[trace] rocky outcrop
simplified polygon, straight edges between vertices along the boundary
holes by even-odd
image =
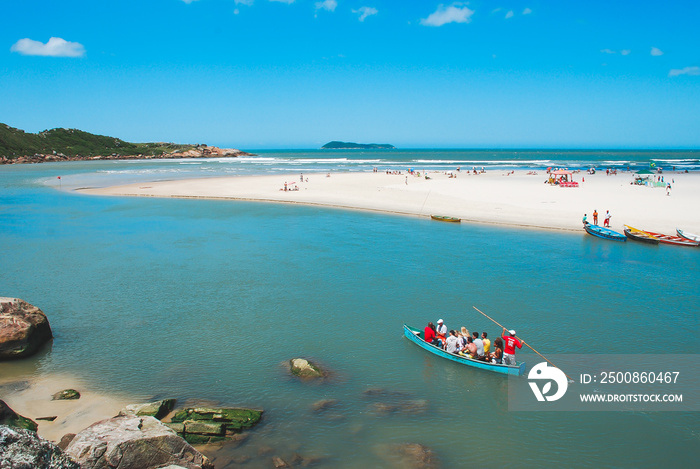
[[[0,400],[0,424],[29,430],[36,431],[38,427],[35,421],[22,416],[13,411],[4,401]]]
[[[187,441],[192,444],[200,444],[232,438],[243,430],[253,428],[260,420],[264,411],[242,408],[214,408],[201,407],[197,408],[188,408],[177,411],[172,417],[168,426],[182,436]]]
[[[420,414],[428,411],[429,407],[428,401],[424,399],[415,399],[409,394],[398,391],[393,391],[382,389],[369,389],[363,392],[363,397],[372,401],[369,409],[373,412],[385,415],[397,413],[402,414]]]
[[[81,469],[112,469],[116,468],[141,469],[154,469],[174,465],[189,469],[214,469],[213,464],[172,430],[153,417],[140,417],[122,416],[98,422],[77,434],[66,448],[65,453],[80,464]]]
[[[47,162],[98,160],[123,160],[146,159],[168,159],[191,158],[211,158],[228,157],[255,156],[255,154],[249,153],[236,149],[225,149],[203,145],[198,145],[191,149],[186,151],[163,152],[162,154],[154,155],[137,154],[129,155],[115,153],[106,155],[90,156],[68,156],[61,153],[51,154],[44,154],[38,153],[31,155],[25,155],[14,158],[0,157],[0,165],[5,164],[33,164]]]
[[[23,358],[33,354],[45,343],[53,337],[48,320],[45,314],[38,308],[20,299],[14,298],[0,297],[0,360]]]
[[[76,400],[81,397],[80,393],[74,389],[66,389],[56,393],[52,396],[52,400]]]
[[[40,437],[32,431],[0,425],[0,468],[7,469],[80,469],[80,466],[68,457],[56,446]]]
[[[127,406],[119,412],[119,416],[136,416],[140,417],[147,416],[155,417],[156,419],[160,420],[173,410],[176,400],[177,399],[165,399],[163,400],[141,404],[132,404]]]
[[[292,375],[305,379],[324,378],[328,373],[316,364],[302,358],[294,358],[289,361],[290,371]]]

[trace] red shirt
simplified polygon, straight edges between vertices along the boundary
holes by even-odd
[[[505,336],[505,335],[501,337],[504,339],[504,353],[512,355],[516,354],[515,353],[515,347],[520,348],[522,347],[522,343],[516,338],[512,336]]]
[[[435,332],[432,328],[428,327],[426,327],[424,333],[425,341],[429,343],[433,341],[434,340],[436,336]]]

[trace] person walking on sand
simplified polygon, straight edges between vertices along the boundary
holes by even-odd
[[[611,215],[609,211],[606,211],[606,215],[604,221],[604,227],[610,227],[610,221]]]
[[[598,225],[598,214],[597,210],[594,209],[593,216],[593,223],[594,225]]]

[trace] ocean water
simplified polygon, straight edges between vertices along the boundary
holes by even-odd
[[[322,458],[317,467],[396,467],[389,456],[391,444],[414,442],[432,447],[444,466],[517,464],[521,466],[616,467],[659,467],[673,454],[674,463],[695,465],[700,452],[700,419],[697,413],[663,412],[507,412],[507,379],[430,356],[402,336],[402,323],[419,326],[442,317],[450,328],[462,326],[496,336],[501,331],[471,308],[475,306],[512,328],[542,353],[693,353],[699,336],[700,250],[608,242],[580,234],[437,223],[426,220],[360,212],[247,202],[93,197],[69,192],[68,188],[173,178],[280,172],[317,172],[401,168],[424,161],[429,170],[477,160],[473,153],[448,158],[444,152],[416,152],[399,158],[392,152],[347,155],[330,152],[271,152],[245,161],[217,160],[70,163],[0,167],[0,296],[20,297],[40,307],[48,314],[55,337],[50,349],[29,360],[37,374],[60,372],[78,374],[98,390],[129,395],[135,400],[170,397],[265,409],[264,421],[243,446],[208,449],[218,467],[239,467],[231,461],[243,454],[253,457],[244,467],[269,467],[271,453],[288,459],[293,452]],[[303,383],[287,376],[283,364],[294,356],[314,359],[333,372],[325,383]],[[572,166],[571,161],[607,167],[609,155],[565,155],[558,160],[550,154],[517,167]],[[634,164],[678,160],[697,170],[698,156],[658,154],[637,159]],[[479,165],[502,170],[521,163],[519,155],[507,152]],[[422,413],[381,412],[377,404],[417,403]],[[317,414],[309,408],[320,399],[338,399],[337,406]],[[384,398],[368,397],[369,389],[384,389]],[[625,154],[615,160],[622,169],[632,157]],[[534,364],[537,356],[523,352],[519,357]]]

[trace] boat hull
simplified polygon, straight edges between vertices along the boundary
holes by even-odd
[[[458,223],[462,222],[460,218],[444,216],[435,215],[431,215],[431,219],[438,221],[449,222],[454,223]]]
[[[584,230],[589,234],[593,236],[605,239],[625,242],[627,238],[622,234],[616,232],[607,228],[598,226],[596,225],[584,224]]]
[[[652,236],[649,236],[642,232],[633,231],[627,227],[624,231],[625,236],[630,239],[634,241],[641,242],[649,244],[658,245],[660,241]]]
[[[700,236],[691,233],[685,232],[684,231],[680,229],[676,229],[677,233],[679,237],[693,241],[700,242]]]
[[[496,364],[480,361],[446,352],[440,348],[425,342],[422,337],[421,331],[404,324],[404,334],[408,339],[429,352],[446,359],[465,365],[502,374],[519,376],[525,373],[526,364],[524,362],[513,366],[501,364]]]
[[[688,239],[675,236],[667,235],[660,233],[646,231],[644,232],[658,239],[660,243],[681,246],[685,246],[696,247],[700,246],[700,242]]]

